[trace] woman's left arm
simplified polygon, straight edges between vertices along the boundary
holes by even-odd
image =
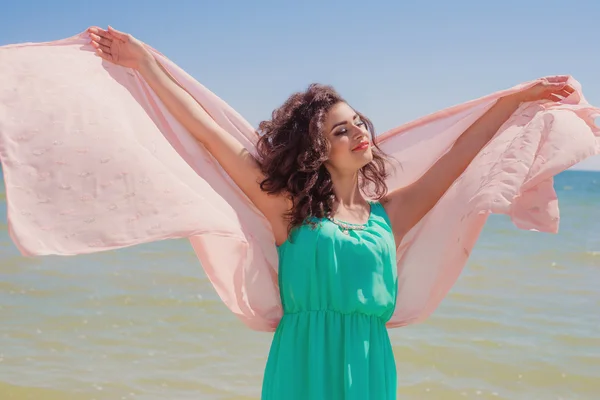
[[[573,93],[574,89],[566,83],[566,78],[561,77],[553,80],[544,80],[528,89],[499,99],[490,109],[475,122],[459,137],[450,150],[435,163],[421,178],[409,186],[390,192],[382,202],[390,218],[396,241],[399,244],[404,235],[422,219],[435,205],[453,183],[463,172],[475,157],[493,137],[500,128],[523,102],[535,101],[545,99],[555,101],[559,101]]]

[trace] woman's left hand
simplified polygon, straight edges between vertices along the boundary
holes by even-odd
[[[572,86],[568,84],[568,76],[556,76],[558,77],[543,78],[540,82],[529,88],[515,94],[519,101],[520,102],[527,102],[543,100],[548,100],[558,102],[569,96],[575,92],[575,90]]]

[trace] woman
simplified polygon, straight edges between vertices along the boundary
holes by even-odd
[[[396,375],[394,358],[385,325],[395,308],[397,280],[395,265],[397,247],[403,237],[428,212],[521,103],[545,99],[557,101],[575,91],[565,80],[545,81],[523,91],[502,98],[464,132],[452,148],[413,185],[387,193],[385,182],[387,164],[375,141],[371,121],[348,105],[330,86],[311,85],[306,92],[293,94],[282,106],[274,111],[271,120],[262,122],[259,127],[261,135],[256,158],[211,119],[208,113],[168,74],[141,42],[130,35],[111,29],[90,28],[90,37],[98,55],[107,61],[137,70],[181,124],[208,150],[270,223],[278,249],[280,290],[284,313],[275,333],[265,372],[262,399],[395,399]],[[373,190],[371,201],[367,196],[369,187]]]

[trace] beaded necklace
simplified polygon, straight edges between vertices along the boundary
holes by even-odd
[[[338,220],[332,217],[328,217],[326,218],[339,227],[343,234],[349,235],[349,231],[352,230],[364,230],[366,227],[371,217],[372,209],[372,205],[370,205],[369,216],[369,217],[366,222],[362,224],[350,223],[343,221]]]
[[[356,224],[344,222],[331,217],[327,217],[330,221],[337,225],[344,234],[349,235],[349,231],[352,230],[364,230],[366,227],[367,223],[361,224]]]

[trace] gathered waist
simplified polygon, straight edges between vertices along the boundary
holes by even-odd
[[[284,310],[282,319],[286,317],[296,316],[322,314],[331,314],[346,318],[350,318],[355,317],[372,319],[378,321],[382,322],[384,324],[388,321],[384,316],[373,314],[369,314],[365,312],[359,311],[342,311],[330,309],[313,309],[311,310],[285,311]]]

